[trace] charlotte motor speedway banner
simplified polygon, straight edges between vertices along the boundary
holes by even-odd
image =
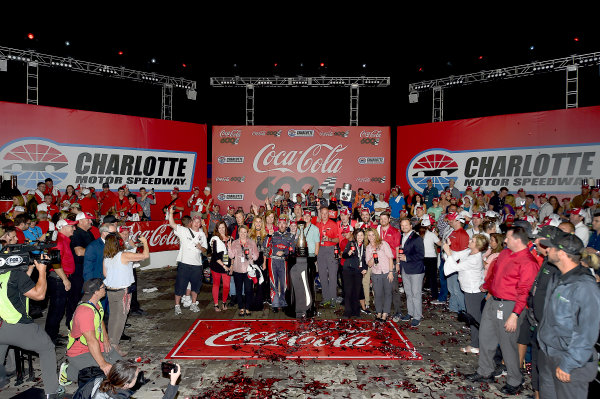
[[[272,197],[279,188],[294,194],[313,186],[315,191],[322,187],[325,193],[348,182],[354,190],[361,188],[377,193],[389,191],[390,155],[390,127],[259,126],[214,126],[212,134],[213,166],[212,180],[213,186],[213,195],[218,202],[235,205],[244,205],[252,202],[263,203],[267,196]]]
[[[62,193],[68,184],[101,189],[103,183],[109,183],[112,191],[123,185],[128,185],[131,191],[137,191],[141,187],[157,191],[157,205],[153,207],[153,218],[162,219],[161,207],[170,201],[169,191],[176,187],[182,192],[190,192],[194,186],[204,187],[206,183],[206,125],[163,120],[31,105],[0,102],[0,168],[3,174],[17,175],[20,190],[35,189],[38,182],[50,177]]]
[[[507,115],[398,127],[397,164],[397,178],[404,190],[411,186],[421,193],[426,186],[427,179],[431,178],[438,189],[447,186],[450,178],[455,179],[458,188],[462,190],[467,186],[480,187],[487,192],[506,186],[512,193],[522,187],[529,193],[569,194],[580,193],[582,178],[600,178],[600,106],[574,109]]]

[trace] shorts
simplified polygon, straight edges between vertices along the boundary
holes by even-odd
[[[203,275],[203,265],[191,265],[180,262],[178,262],[178,266],[176,279],[175,284],[175,296],[184,296],[189,282],[191,285],[191,291],[198,293],[202,285]]]
[[[530,345],[534,336],[534,332],[532,331],[531,326],[527,317],[524,317],[522,321],[519,326],[518,336],[517,343],[523,345]],[[526,311],[528,310],[523,310]]]

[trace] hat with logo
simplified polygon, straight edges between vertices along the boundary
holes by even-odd
[[[530,223],[536,223],[537,221],[538,220],[534,217],[530,215],[529,215],[527,216],[526,217],[526,221]]]
[[[559,234],[562,232],[558,227],[550,225],[546,225],[537,231],[535,235],[534,234],[535,238],[547,239],[551,240],[555,238],[557,234]]]
[[[464,217],[460,215],[461,214],[454,212],[452,212],[447,214],[447,219],[450,221],[456,220],[461,222],[464,223],[465,223],[465,221]]]
[[[570,214],[578,215],[579,216],[584,217],[584,210],[581,208],[574,208],[570,210]]]
[[[425,227],[428,227],[435,224],[435,220],[431,215],[427,214],[421,218],[421,225]]]
[[[435,198],[434,199],[433,197],[432,202],[438,202],[441,200],[437,197]]]
[[[566,197],[562,199],[563,202],[567,201],[565,202],[570,202],[571,198],[570,200],[570,197]]]
[[[538,198],[547,198],[547,194],[546,193],[542,193],[538,195]]]
[[[290,223],[290,225],[297,225],[297,221],[295,220],[291,220]]]
[[[349,215],[350,213],[349,209],[347,207],[343,207],[340,211],[340,214]]]
[[[477,218],[482,219],[484,215],[480,212],[477,212],[472,214],[472,218]]]
[[[514,219],[514,215],[510,214],[508,216],[507,214],[506,221],[508,223],[513,223],[515,218]]]
[[[95,292],[101,289],[104,285],[103,280],[100,278],[93,278],[84,282],[83,285],[82,289],[84,294],[81,300],[81,301],[85,302],[87,301],[93,296]]]
[[[407,215],[408,213],[409,212],[405,209],[401,209],[403,210],[400,210],[400,215]]]
[[[56,224],[56,229],[59,230],[65,226],[69,225],[73,225],[77,224],[77,222],[66,219],[60,219]]]
[[[283,222],[287,223],[287,218],[283,216],[280,216],[278,220],[278,222]]]
[[[193,191],[200,191],[200,190],[198,186],[194,186],[196,187],[193,187]]]
[[[83,195],[87,195],[91,193],[91,192],[88,188],[84,188],[81,192]]]
[[[306,208],[303,212],[303,215],[311,215],[311,211],[307,209]]]
[[[546,238],[539,242],[546,247],[553,247],[566,253],[572,255],[580,255],[584,247],[583,243],[580,238],[573,234],[571,234],[560,231],[551,239]]]
[[[529,211],[530,213],[534,213],[537,214],[539,211],[537,208],[530,208]]]
[[[592,207],[594,204],[594,200],[592,198],[588,198],[585,202],[585,206]]]
[[[205,186],[207,187],[204,187],[204,191],[209,191],[210,193],[211,189],[209,186]]]
[[[465,210],[461,210],[463,211],[459,212],[459,216],[465,219],[467,218],[471,219],[472,217],[472,216],[471,212]]]
[[[465,189],[465,191],[467,191],[471,190],[472,192],[472,187],[471,186],[467,186]]]
[[[521,188],[516,192],[519,193],[523,193],[526,191],[522,188]]]
[[[366,212],[366,213],[370,213],[370,210],[368,208],[364,207],[362,208],[361,209],[361,213]]]
[[[86,219],[93,220],[96,218],[91,213],[87,212],[79,212],[76,217],[76,221],[81,221],[79,220]]]
[[[500,215],[498,213],[492,210],[488,210],[487,212],[486,210],[485,216],[488,217],[492,218],[496,218]]]

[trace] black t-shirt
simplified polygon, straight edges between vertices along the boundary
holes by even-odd
[[[74,274],[81,276],[83,276],[83,272],[84,256],[77,256],[74,249],[76,247],[81,247],[86,248],[89,244],[95,240],[90,228],[90,230],[86,231],[78,227],[77,227],[74,232],[71,238],[71,244],[70,244],[74,259],[75,263],[75,270]]]
[[[18,323],[28,324],[34,321],[27,315],[26,308],[26,298],[23,294],[35,287],[35,283],[31,279],[25,272],[21,271],[13,270],[9,278],[7,286],[7,296],[10,301],[16,310],[20,312],[22,316]]]

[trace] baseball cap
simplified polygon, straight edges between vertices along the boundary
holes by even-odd
[[[433,217],[430,216],[432,215],[426,214],[428,215],[424,215],[421,219],[421,225],[427,227],[432,225],[436,222],[435,221]]]
[[[459,214],[460,217],[465,218],[472,218],[472,214],[468,211],[464,210],[462,210]]]
[[[464,217],[463,217],[459,214],[455,212],[452,212],[447,214],[447,219],[451,221],[453,220],[457,220],[463,222],[463,223],[465,222]]]
[[[472,192],[472,186],[467,186],[465,190],[466,191],[467,191],[471,190]]]
[[[235,206],[231,205],[229,205],[228,208],[228,210],[235,210],[236,209]]]
[[[95,218],[91,213],[87,212],[80,212],[82,213],[78,213],[76,217],[76,221],[82,220],[83,219],[87,219],[94,220]]]
[[[90,194],[92,192],[87,188],[84,189],[80,192],[84,195]]]
[[[78,203],[76,202],[72,204],[71,203],[70,208],[74,208],[81,209],[81,205]]]
[[[510,214],[508,214],[506,218],[506,222],[511,222],[511,223],[515,221],[514,215]]]
[[[278,222],[281,222],[282,221],[287,223],[287,218],[282,216],[283,217],[279,217]]]
[[[105,188],[110,188],[109,183],[103,183],[102,187]]]
[[[103,286],[105,286],[102,279],[98,278],[93,278],[88,280],[83,283],[83,287],[82,289],[84,293],[82,299],[80,300],[84,302],[89,300],[93,295],[96,291],[100,290]]]
[[[441,200],[437,197],[435,198],[434,199],[433,197],[432,202],[438,202]]]
[[[547,196],[547,194],[546,193],[542,193],[538,195],[538,198],[546,198]]]
[[[526,218],[526,221],[530,223],[534,223],[537,222],[537,219],[534,217],[530,215],[529,214]]]
[[[16,211],[21,212],[25,212],[25,208],[22,206],[17,206],[13,209]]]
[[[582,217],[584,217],[583,210],[582,208],[574,208],[569,212],[572,214],[578,215]]]
[[[517,220],[514,222],[514,226],[520,227],[524,229],[525,230],[527,235],[529,238],[533,238],[533,234],[531,224],[524,220]]]
[[[489,211],[486,211],[485,215],[486,217],[490,217],[495,218],[499,216],[500,215],[496,212],[492,210],[487,210]]]
[[[291,220],[293,221],[290,221],[290,225],[297,225],[297,222],[295,220]]]
[[[349,209],[347,207],[343,207],[340,212],[340,214],[349,215],[350,213]]]
[[[580,238],[573,234],[571,234],[560,231],[551,239],[546,238],[539,242],[546,247],[553,247],[563,251],[568,254],[573,255],[580,255],[584,247],[583,243]]]
[[[571,198],[570,200],[570,197],[566,197],[562,199],[563,203],[565,201],[570,202]]]
[[[472,218],[477,218],[482,219],[484,215],[480,212],[475,212],[477,213],[473,213]]]
[[[362,208],[361,209],[361,213],[365,212],[370,213],[370,210],[368,208],[364,207]]]
[[[77,222],[66,219],[60,219],[56,224],[56,229],[59,230],[63,227],[69,225],[73,225],[77,224]]]
[[[539,229],[538,232],[533,236],[536,238],[547,239],[551,240],[556,237],[555,236],[561,232],[562,232],[558,227],[550,225],[546,225]]]
[[[194,186],[196,187],[193,187],[193,191],[200,191],[200,190],[198,186]]]
[[[210,193],[211,189],[211,188],[207,186],[204,188],[204,191],[209,191]]]
[[[520,188],[517,192],[517,193],[521,193],[526,191],[522,188]]]
[[[307,209],[306,208],[303,212],[303,215],[311,215],[311,211]]]

